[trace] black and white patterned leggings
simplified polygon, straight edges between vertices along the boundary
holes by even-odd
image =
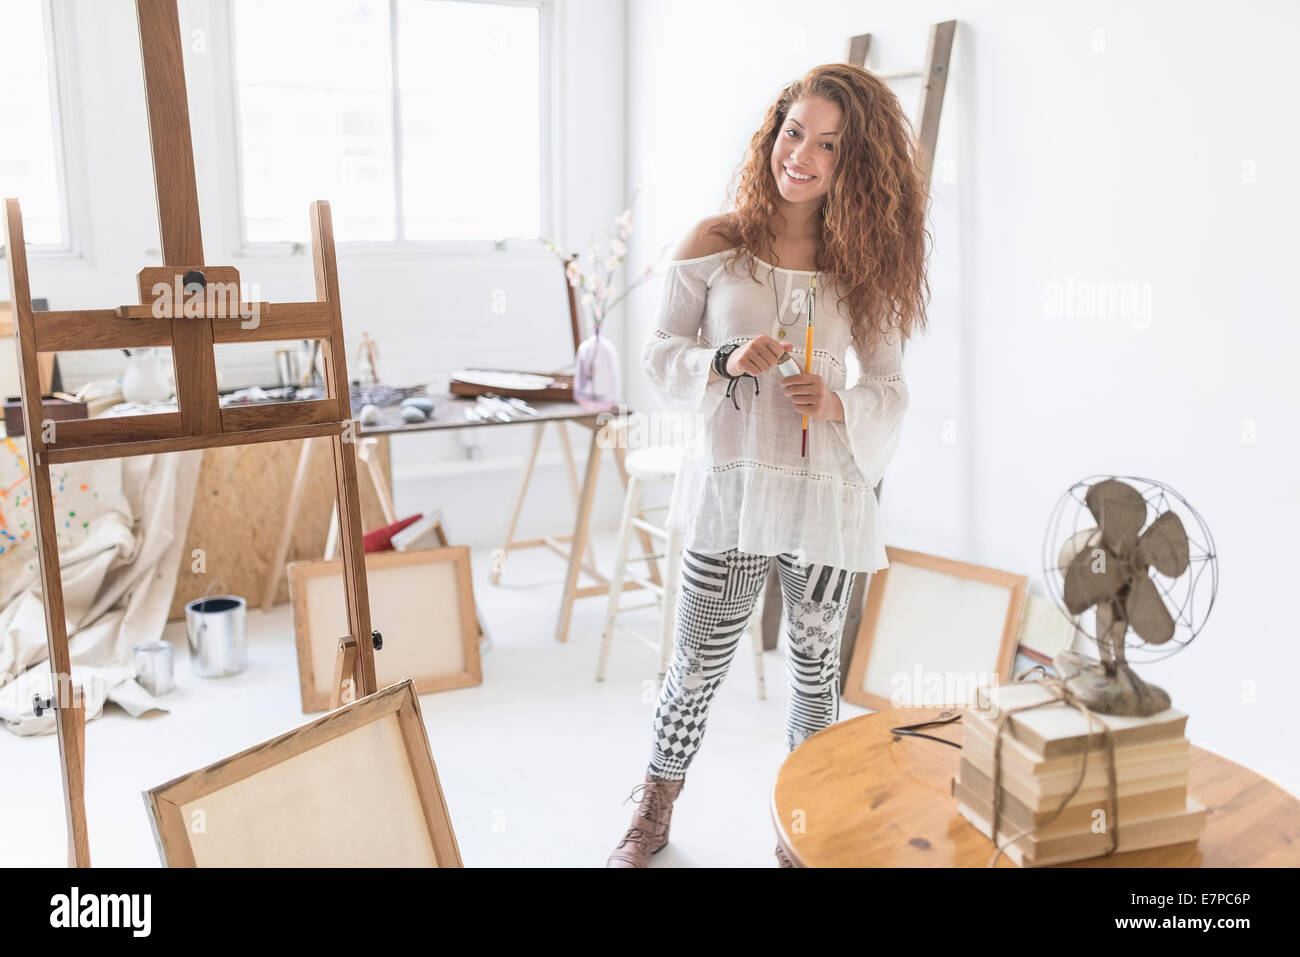
[[[674,632],[673,659],[660,691],[654,722],[650,773],[659,779],[682,780],[703,738],[710,702],[725,677],[768,574],[772,557],[733,550],[712,555],[683,550]],[[799,564],[791,553],[777,556],[782,589],[790,698],[786,721],[787,745],[791,751],[809,736],[838,720],[840,644],[856,573],[815,564]]]

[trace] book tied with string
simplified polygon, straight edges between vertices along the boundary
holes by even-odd
[[[1061,701],[1012,714],[1003,733],[999,768],[1000,814],[996,844],[1032,827],[1033,832],[1010,845],[1005,852],[1018,866],[1041,866],[1103,856],[1110,850],[1112,816],[1106,743],[1098,722],[1104,722],[1113,739],[1119,828],[1118,853],[1196,840],[1206,823],[1206,809],[1187,795],[1191,744],[1184,734],[1188,715],[1172,708],[1144,718],[1095,714],[1090,749],[1087,718],[1075,707]],[[1000,709],[1013,709],[1051,699],[1051,689],[1034,682],[1019,682],[980,690],[976,706],[962,712],[963,739],[961,765],[951,787],[960,814],[990,839],[994,789],[993,755]]]

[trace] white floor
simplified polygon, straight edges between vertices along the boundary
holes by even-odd
[[[473,555],[475,594],[495,644],[483,657],[483,685],[420,698],[433,752],[465,866],[600,866],[631,819],[633,804],[622,802],[645,775],[654,700],[656,656],[634,639],[616,635],[606,682],[594,680],[605,598],[577,601],[567,644],[554,639],[564,565],[545,548],[513,553],[499,587],[488,584],[489,549]],[[301,712],[289,606],[249,612],[249,667],[241,676],[210,680],[192,678],[187,671],[183,623],[169,624],[167,635],[176,645],[176,690],[165,698],[172,711],[133,719],[113,705],[87,727],[87,801],[92,860],[98,866],[157,866],[159,862],[141,792],[309,721]],[[768,698],[758,701],[751,661],[740,653],[712,706],[707,734],[675,807],[670,845],[654,857],[654,866],[775,866],[770,790],[785,753],[783,722],[787,694],[780,648],[764,655]],[[65,851],[62,795],[55,735],[23,739],[0,730],[0,865],[63,866]],[[655,611],[635,611],[619,620],[648,634],[655,628]],[[613,533],[596,537],[596,561],[608,568]],[[867,712],[844,703],[840,720]],[[648,596],[628,592],[626,604],[640,604]]]

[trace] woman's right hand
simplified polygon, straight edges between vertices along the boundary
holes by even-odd
[[[756,376],[773,367],[784,354],[792,350],[792,344],[781,342],[766,334],[758,336],[743,346],[733,351],[727,358],[726,369],[731,376],[738,376],[746,373]]]

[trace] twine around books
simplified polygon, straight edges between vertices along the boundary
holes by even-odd
[[[1119,844],[1118,785],[1115,763],[1115,747],[1110,728],[1093,714],[1080,697],[1074,694],[1065,683],[1048,673],[1042,665],[1037,665],[1014,677],[1016,682],[1039,684],[1057,696],[1043,701],[1008,709],[1000,708],[995,730],[992,763],[992,810],[990,828],[996,849],[986,867],[993,867],[1006,849],[1017,841],[1049,825],[1059,817],[1081,787],[1087,772],[1088,756],[1092,748],[1094,719],[1101,724],[1106,750],[1108,777],[1108,798],[1110,806],[1110,818],[1107,822],[1107,831],[1111,838],[1110,847],[1105,856],[1115,853]],[[1012,714],[1058,703],[1065,703],[1077,708],[1087,720],[1088,734],[1083,752],[1083,762],[1073,789],[1068,793],[1054,814],[1040,825],[1026,829],[999,844],[997,838],[1001,807],[1000,763],[1003,735]],[[1036,672],[1040,675],[1034,681],[1026,682],[1026,677]]]

